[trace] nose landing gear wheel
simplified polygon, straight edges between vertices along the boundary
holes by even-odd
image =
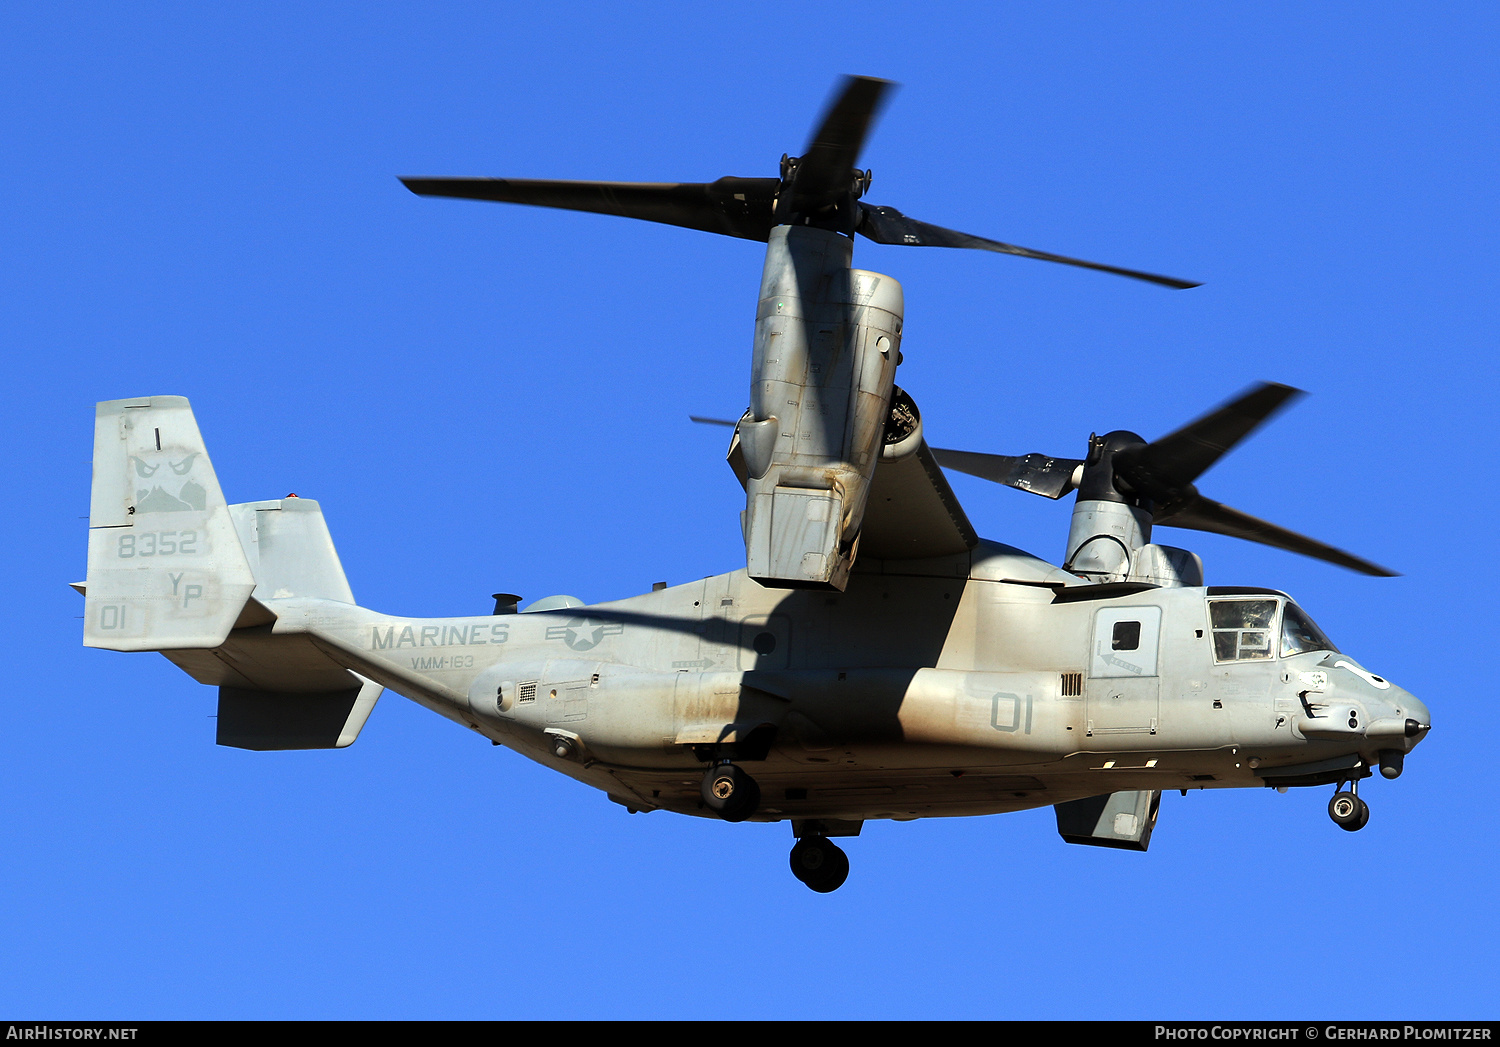
[[[814,891],[820,893],[830,893],[842,885],[848,877],[849,861],[845,852],[825,837],[815,836],[800,839],[793,848],[790,855],[791,869],[796,878]]]
[[[1365,826],[1369,819],[1369,809],[1367,804],[1351,791],[1340,791],[1334,795],[1328,806],[1329,817],[1341,828],[1349,832],[1357,831]]]
[[[760,800],[760,790],[755,780],[735,765],[726,763],[710,767],[703,778],[700,794],[705,806],[727,821],[734,822],[742,821],[754,813]]]

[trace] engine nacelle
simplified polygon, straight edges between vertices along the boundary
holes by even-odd
[[[902,286],[889,276],[849,268],[853,249],[848,237],[817,228],[782,226],[771,231],[756,328],[749,417],[740,423],[738,435],[746,473],[747,504],[743,520],[749,576],[771,587],[844,589],[854,558],[872,475],[881,455],[899,354],[903,308]]]
[[[883,433],[883,444],[880,457],[882,462],[892,462],[901,460],[916,452],[923,442],[923,429],[920,411],[911,396],[899,387],[894,387]]]

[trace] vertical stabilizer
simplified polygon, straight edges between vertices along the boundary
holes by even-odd
[[[315,500],[292,496],[284,499],[237,504],[228,507],[242,546],[249,560],[257,585],[254,595],[258,600],[304,597],[353,603],[354,599],[319,505]]]
[[[85,645],[121,651],[214,648],[225,642],[256,584],[187,399],[173,395],[103,402],[97,405],[86,592]]]

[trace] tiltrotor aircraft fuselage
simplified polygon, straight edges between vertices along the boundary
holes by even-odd
[[[871,175],[852,166],[888,84],[849,79],[801,158],[783,157],[781,178],[664,185],[407,178],[414,192],[574,208],[678,224],[767,242],[747,412],[734,426],[728,459],[746,494],[744,569],[596,606],[559,595],[519,608],[516,596],[498,595],[493,616],[399,619],[355,604],[317,502],[302,498],[227,505],[187,400],[167,395],[100,403],[97,413],[84,644],[119,651],[158,651],[219,694],[218,742],[247,749],[337,748],[352,744],[384,688],[604,792],[628,809],[792,824],[792,871],[816,892],[837,889],[849,865],[830,837],[857,835],[864,820],[1000,813],[1051,804],[1067,841],[1146,850],[1164,789],[1335,785],[1330,814],[1344,829],[1360,829],[1370,814],[1356,787],[1375,767],[1392,779],[1431,723],[1423,703],[1342,653],[1287,595],[1270,589],[1205,586],[1195,554],[1151,542],[1153,524],[1230,534],[1382,575],[1386,569],[1202,497],[1193,481],[1296,392],[1266,384],[1152,443],[1124,430],[1090,438],[1084,459],[991,455],[929,448],[915,400],[895,385],[905,303],[891,277],[851,268],[853,233],[889,244],[980,248],[1113,272],[1179,288],[1191,283],[1019,248],[918,222],[891,208],[859,204]],[[943,465],[1051,498],[1078,491],[1063,566],[978,537],[939,468]]]

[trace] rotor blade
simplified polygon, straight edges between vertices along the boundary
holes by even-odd
[[[692,423],[720,426],[734,428],[739,424],[735,421],[699,416],[689,416]]]
[[[1301,395],[1303,391],[1278,383],[1259,383],[1235,399],[1175,431],[1140,448],[1123,451],[1115,457],[1115,472],[1140,493],[1155,496],[1158,501],[1169,501],[1174,493],[1190,484],[1227,452],[1293,399]]]
[[[753,240],[767,241],[771,226],[772,206],[779,184],[779,179],[725,177],[711,183],[636,183],[470,178],[404,177],[400,179],[414,194],[515,203],[621,216],[696,229]]]
[[[1072,480],[1077,468],[1085,463],[1080,460],[1050,457],[1035,453],[1018,457],[933,448],[934,455],[941,466],[1056,500],[1074,488]]]
[[[1180,507],[1166,506],[1157,512],[1153,524],[1190,529],[1220,534],[1263,544],[1329,562],[1369,575],[1394,578],[1398,573],[1346,552],[1197,495]]]
[[[977,249],[1063,264],[1105,272],[1150,282],[1177,289],[1185,289],[1201,286],[1195,282],[1067,257],[996,241],[937,226],[909,218],[894,208],[865,206],[856,231],[877,243],[913,246],[932,246]]]
[[[891,81],[868,77],[846,77],[839,93],[826,110],[820,123],[800,158],[793,185],[793,204],[798,211],[810,210],[833,201],[851,188],[852,175],[866,137],[890,89],[895,86]]]

